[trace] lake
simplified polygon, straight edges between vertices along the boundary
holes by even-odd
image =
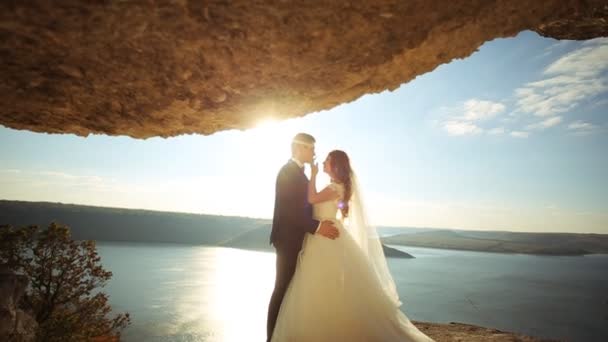
[[[570,257],[503,254],[393,246],[414,255],[416,259],[389,259],[389,265],[403,302],[402,310],[410,319],[442,323],[462,322],[532,335],[571,341],[608,341],[608,255],[594,255]],[[265,341],[267,306],[274,283],[274,253],[215,247],[165,244],[145,244],[98,242],[98,250],[105,268],[113,272],[113,278],[104,289],[114,310],[131,313],[132,323],[123,333],[124,341]]]

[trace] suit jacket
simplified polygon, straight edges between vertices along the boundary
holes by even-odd
[[[302,170],[294,161],[290,160],[281,168],[277,176],[276,183],[275,203],[272,230],[270,237],[270,243],[274,245],[276,249],[284,249],[296,252],[300,250],[306,233],[314,234],[320,222],[312,218],[312,207],[308,201],[308,179]]]

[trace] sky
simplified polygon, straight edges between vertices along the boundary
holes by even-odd
[[[517,37],[488,42],[470,57],[453,61],[415,79],[393,91],[366,95],[352,102],[300,118],[277,122],[270,117],[261,119],[257,129],[224,131],[209,136],[195,135],[140,140],[127,137],[54,135],[14,130],[0,126],[0,199],[57,202],[89,205],[266,218],[272,217],[275,178],[278,170],[290,157],[290,140],[296,132],[308,132],[316,137],[317,160],[321,162],[330,150],[339,149],[346,151],[359,178],[370,218],[374,225],[516,231],[608,233],[608,38],[585,41],[559,41],[541,37],[531,32],[522,32]],[[319,179],[319,189],[328,181],[326,176]]]

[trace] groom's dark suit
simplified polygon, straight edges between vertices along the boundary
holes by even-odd
[[[271,338],[283,298],[295,271],[298,256],[306,233],[314,234],[320,222],[312,218],[312,207],[308,202],[307,194],[308,180],[302,169],[291,159],[279,171],[276,182],[275,205],[270,243],[274,245],[277,257],[276,262],[276,276],[274,290],[269,305],[267,325],[268,341]]]

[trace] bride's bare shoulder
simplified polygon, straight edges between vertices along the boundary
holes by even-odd
[[[327,186],[327,187],[338,193],[340,195],[342,195],[344,191],[344,186],[342,183],[332,182]]]

